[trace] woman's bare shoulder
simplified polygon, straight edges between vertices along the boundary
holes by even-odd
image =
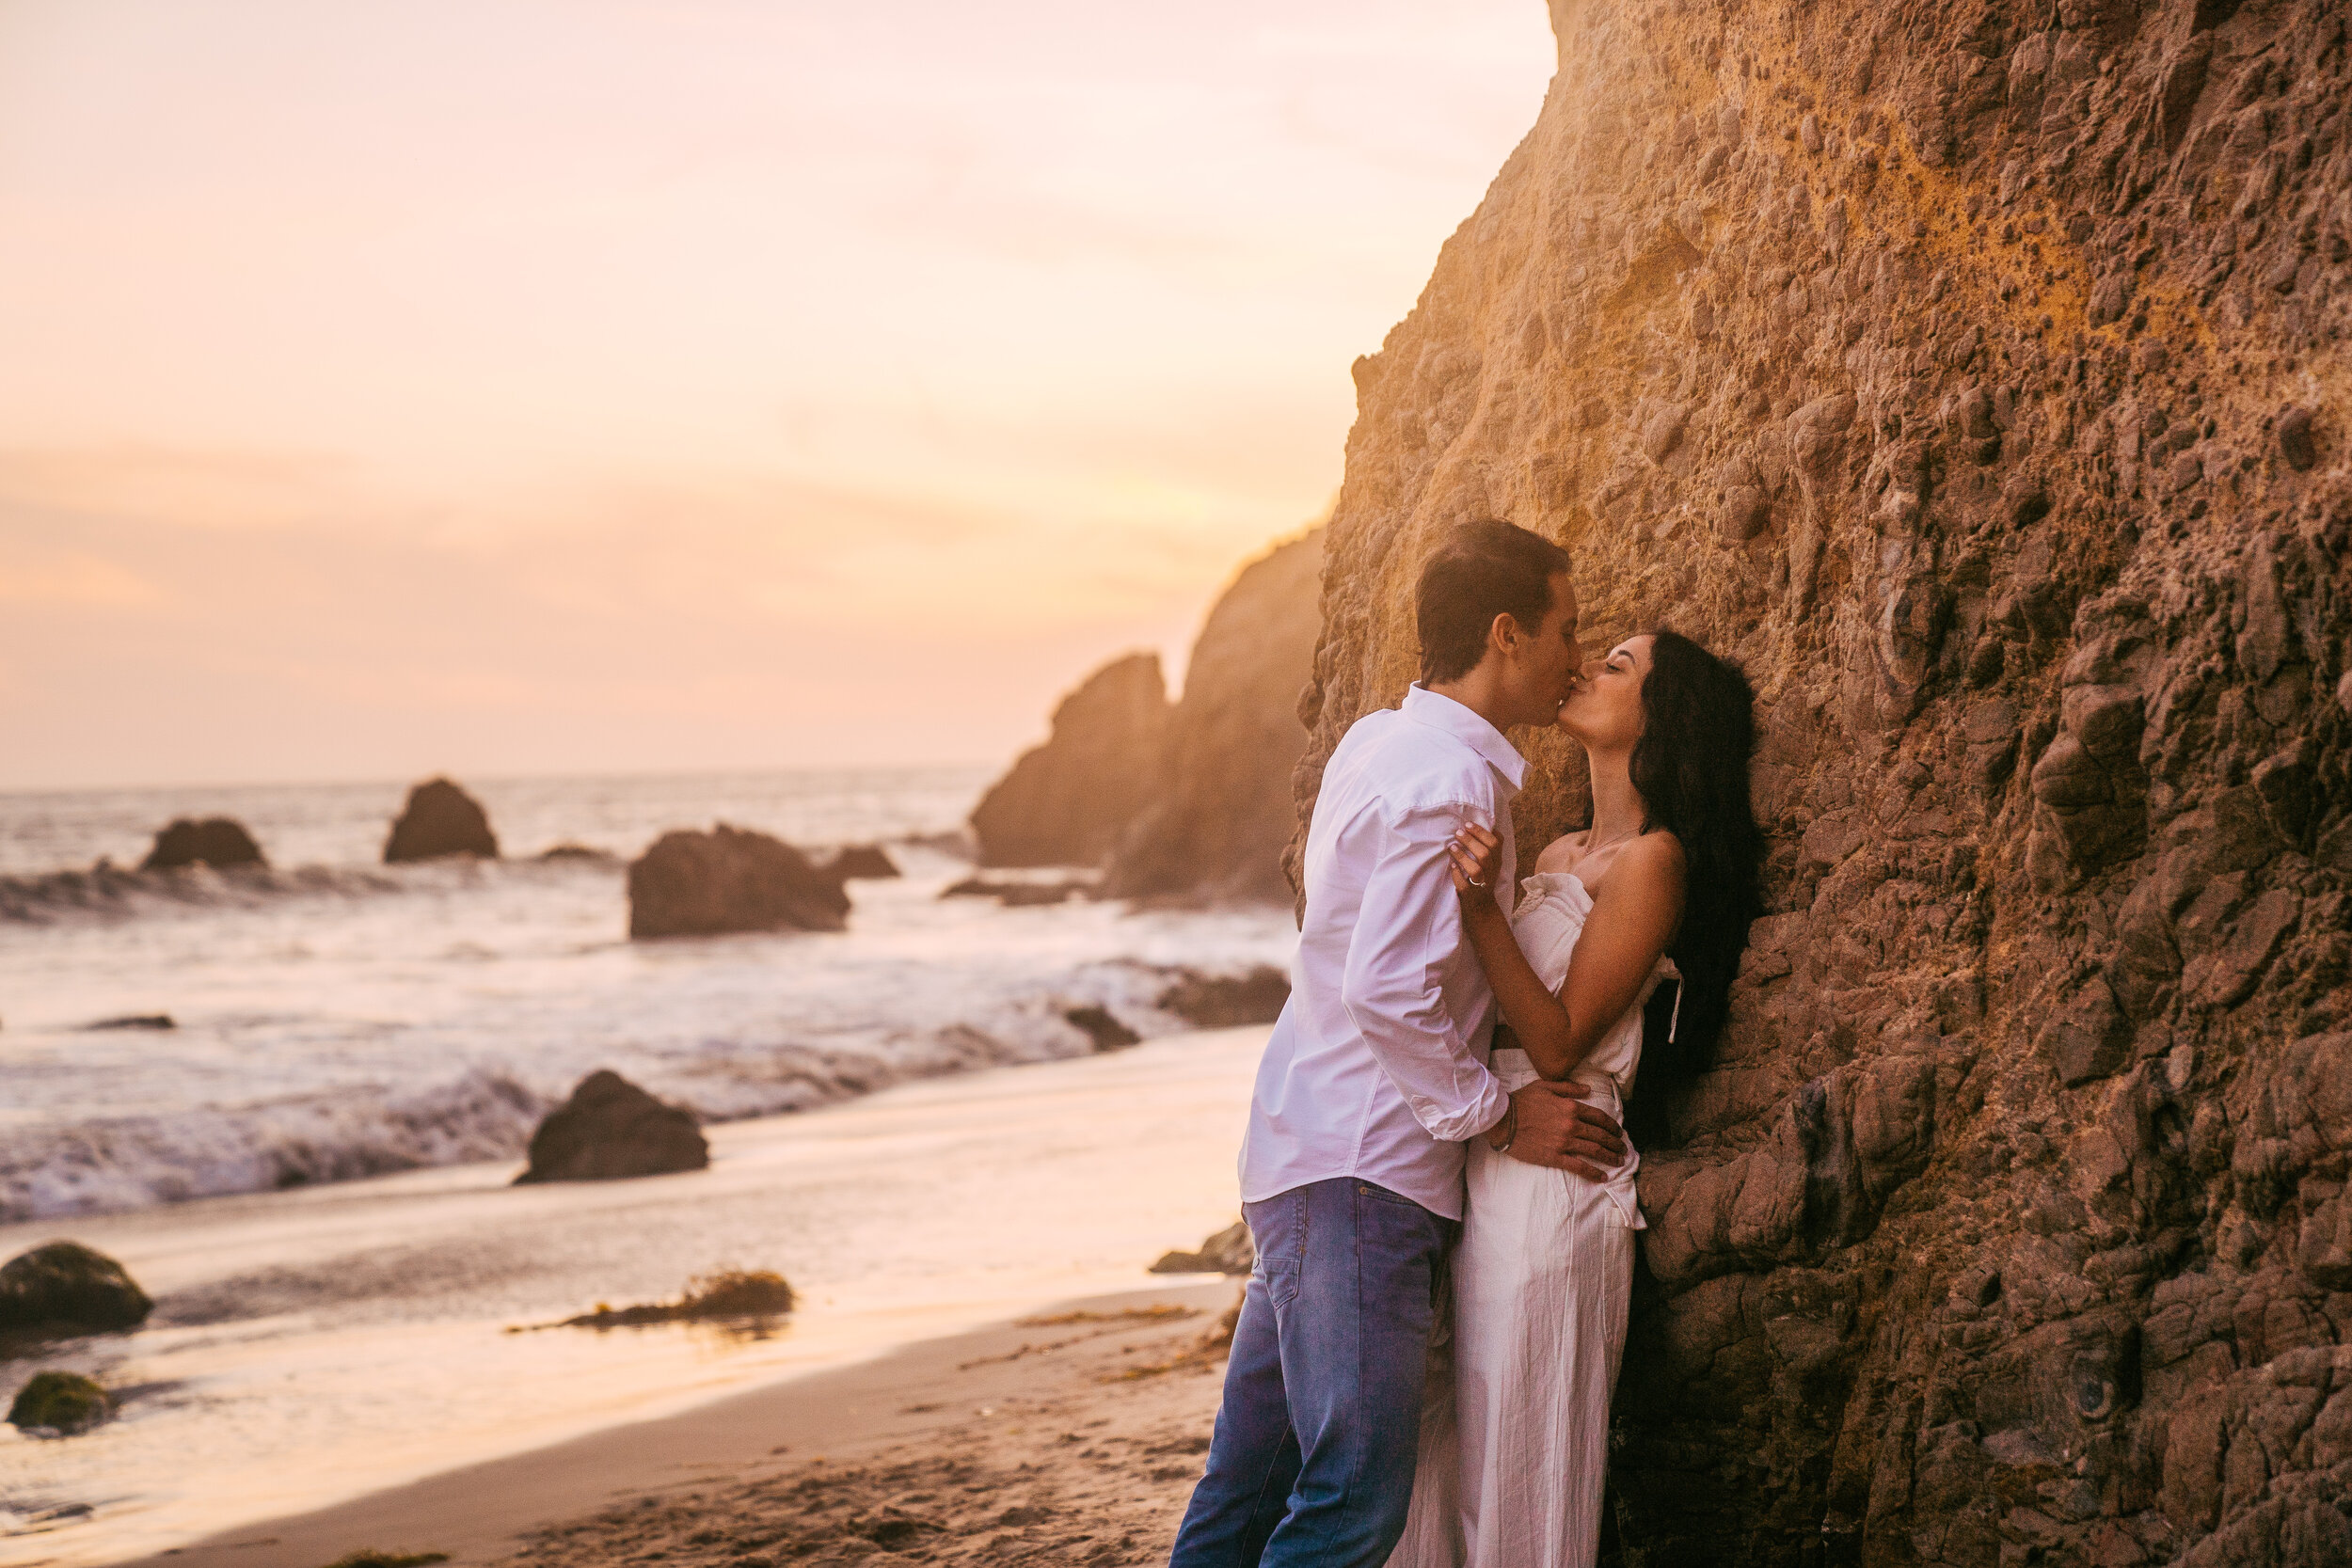
[[[1627,844],[1619,858],[1625,862],[1657,871],[1669,872],[1678,878],[1687,864],[1686,853],[1677,836],[1669,831],[1660,830],[1640,835]]]
[[[1597,897],[1605,885],[1629,893],[1670,891],[1678,894],[1685,876],[1686,855],[1677,838],[1670,832],[1657,831],[1629,840],[1612,853],[1591,890]]]

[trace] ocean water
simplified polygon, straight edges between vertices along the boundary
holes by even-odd
[[[970,869],[955,840],[986,770],[940,769],[473,782],[508,859],[388,867],[377,863],[402,784],[0,795],[0,1223],[67,1218],[519,1156],[538,1117],[589,1070],[609,1067],[715,1122],[803,1110],[938,1072],[1088,1054],[1093,1042],[1065,1016],[1073,1006],[1103,1006],[1148,1039],[1184,1027],[1154,1004],[1176,972],[1287,967],[1295,935],[1284,911],[1141,911],[1093,900],[1022,908],[939,895]],[[882,840],[908,875],[855,884],[848,932],[628,942],[624,863],[662,831],[723,820],[809,847]],[[175,816],[230,815],[246,824],[272,861],[268,870],[90,875],[93,863],[136,866],[156,830]],[[603,850],[605,859],[531,859],[557,843]],[[159,1015],[173,1028],[92,1028],[113,1018]]]

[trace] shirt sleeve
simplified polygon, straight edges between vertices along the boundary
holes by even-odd
[[[1510,1099],[1486,1066],[1477,1060],[1447,1005],[1441,985],[1449,964],[1468,959],[1457,895],[1451,883],[1445,843],[1464,816],[1486,815],[1466,805],[1414,811],[1388,823],[1379,860],[1367,880],[1342,984],[1342,1002],[1351,1021],[1425,1131],[1440,1141],[1464,1141],[1492,1128],[1507,1111]]]

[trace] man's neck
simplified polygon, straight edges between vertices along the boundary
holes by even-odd
[[[1424,689],[1435,694],[1446,697],[1475,713],[1501,733],[1514,721],[1510,716],[1499,681],[1484,664],[1458,679],[1441,683],[1424,683]]]

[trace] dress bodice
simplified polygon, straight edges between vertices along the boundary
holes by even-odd
[[[1580,877],[1571,872],[1540,872],[1524,879],[1511,925],[1524,955],[1548,990],[1557,991],[1565,979],[1573,951],[1593,906],[1592,895]],[[1623,1101],[1631,1092],[1641,1055],[1643,1008],[1660,982],[1680,976],[1672,960],[1662,956],[1626,1013],[1604,1033],[1573,1070],[1571,1078],[1603,1093],[1597,1104],[1621,1119]],[[1495,1069],[1507,1089],[1515,1089],[1538,1076],[1523,1053],[1499,1052]]]

